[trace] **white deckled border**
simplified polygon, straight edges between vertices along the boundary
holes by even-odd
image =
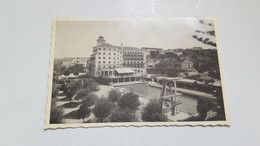
[[[52,38],[51,45],[49,69],[48,80],[48,97],[46,109],[45,130],[50,129],[56,129],[73,128],[77,128],[81,127],[85,128],[96,127],[127,127],[132,126],[137,127],[146,126],[150,127],[157,126],[203,126],[212,126],[210,127],[219,126],[226,126],[226,127],[230,126],[230,119],[228,109],[226,96],[225,91],[225,86],[223,76],[223,70],[221,58],[221,54],[219,48],[220,44],[219,43],[219,39],[218,24],[217,17],[191,17],[189,18],[156,18],[128,19],[87,19],[77,18],[79,19],[71,18],[53,18],[52,27]],[[222,89],[224,106],[226,118],[226,121],[202,121],[168,122],[125,122],[103,123],[90,123],[70,124],[49,124],[50,118],[51,103],[52,81],[53,77],[54,55],[56,31],[56,22],[59,21],[130,21],[145,20],[149,21],[168,20],[197,20],[195,19],[199,20],[203,19],[204,20],[213,20],[214,24],[217,48],[218,53],[218,57],[220,72]]]

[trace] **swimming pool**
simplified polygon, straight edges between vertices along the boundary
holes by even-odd
[[[161,93],[161,89],[149,86],[150,85],[144,84],[136,84],[132,85],[127,85],[122,87],[130,91],[152,98],[159,98]],[[196,105],[197,107],[197,99],[191,96],[186,95],[182,95],[177,97],[178,101],[180,101],[183,103],[176,107],[178,111],[188,113],[192,115],[196,114],[197,112]]]

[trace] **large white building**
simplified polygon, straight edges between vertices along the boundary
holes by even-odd
[[[92,67],[90,72],[92,75],[99,76],[112,76],[116,74],[116,68],[131,68],[137,74],[145,74],[146,72],[146,59],[147,51],[139,49],[135,47],[126,47],[121,44],[121,46],[115,46],[110,44],[105,41],[103,36],[100,36],[97,40],[97,45],[93,47],[93,53],[91,56],[91,61]]]

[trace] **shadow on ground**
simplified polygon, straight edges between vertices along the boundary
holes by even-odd
[[[77,110],[70,112],[64,115],[64,118],[69,119],[78,119],[77,116]]]

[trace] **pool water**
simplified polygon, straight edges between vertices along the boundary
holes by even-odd
[[[124,88],[128,90],[136,93],[141,94],[148,97],[153,98],[159,98],[161,93],[161,89],[149,86],[150,85],[142,84],[136,84],[134,85],[127,85],[122,88]],[[197,108],[196,110],[197,103],[197,99],[193,97],[186,95],[182,95],[177,97],[177,100],[181,102],[183,104],[178,105],[177,108],[178,111],[181,112],[189,113],[189,114],[193,115],[197,113]],[[167,96],[169,93],[169,91],[167,91]]]

